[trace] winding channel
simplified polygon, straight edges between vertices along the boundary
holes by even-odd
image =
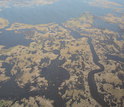
[[[96,52],[92,43],[92,38],[85,36],[80,35],[79,33],[70,29],[69,30],[71,31],[71,35],[75,38],[80,38],[84,37],[88,39],[87,42],[89,44],[93,59],[93,62],[100,68],[89,72],[88,77],[88,83],[91,95],[93,98],[94,99],[103,107],[110,107],[108,105],[104,100],[104,96],[98,92],[94,77],[95,74],[101,72],[105,71],[104,70],[104,66],[100,63],[98,62],[100,61],[98,56]]]
[[[51,64],[47,67],[42,69],[43,71],[42,73],[41,71],[41,76],[45,77],[46,80],[48,80],[48,84],[49,84],[48,88],[45,92],[45,90],[41,90],[37,91],[29,92],[28,86],[32,85],[30,84],[29,84],[25,87],[23,89],[19,87],[18,86],[15,80],[16,78],[17,77],[13,77],[11,74],[7,73],[7,75],[11,77],[11,80],[9,81],[3,82],[5,83],[0,83],[2,87],[0,89],[0,99],[15,99],[15,101],[21,100],[23,98],[28,98],[32,96],[43,95],[47,96],[45,97],[54,100],[54,107],[65,107],[66,105],[66,101],[58,94],[59,92],[58,88],[61,84],[63,81],[68,80],[70,76],[68,72],[64,68],[60,67],[65,61],[66,60],[58,60],[59,56],[57,59],[51,61]],[[81,36],[80,34],[69,29],[71,31],[71,35],[75,38],[80,38],[84,37],[88,39],[87,42],[89,44],[93,59],[93,62],[100,68],[89,72],[88,77],[88,83],[91,95],[102,107],[109,107],[109,105],[104,100],[104,96],[98,92],[96,83],[94,77],[95,74],[104,71],[104,66],[100,63],[99,62],[100,60],[96,52],[92,43],[92,38],[85,36]],[[120,58],[116,56],[108,55],[108,59],[116,60],[123,62],[124,62],[124,59]],[[4,64],[4,68],[9,68],[5,70],[9,71],[8,72],[12,69],[12,65],[10,65]],[[63,91],[65,91],[64,89]]]
[[[102,95],[98,92],[94,77],[95,74],[100,72],[104,71],[104,67],[100,62],[99,64],[99,59],[98,55],[97,55],[93,45],[92,43],[92,39],[88,37],[87,36],[88,40],[89,41],[87,41],[90,47],[93,58],[93,62],[100,68],[95,70],[94,70],[90,72],[89,71],[88,78],[88,82],[90,90],[90,92],[92,96],[101,106],[106,107],[110,107],[108,105],[104,100],[104,96]]]
[[[96,52],[92,43],[92,38],[90,37],[80,35],[78,32],[66,27],[62,25],[61,26],[69,30],[70,32],[71,30],[71,35],[76,39],[78,39],[84,37],[88,39],[87,42],[89,44],[93,59],[93,62],[100,68],[89,72],[88,77],[88,83],[90,91],[90,93],[93,98],[94,99],[103,107],[109,107],[109,106],[104,100],[104,96],[98,92],[94,77],[95,74],[101,72],[105,71],[104,70],[104,66],[100,63],[98,62],[100,61],[98,56]]]

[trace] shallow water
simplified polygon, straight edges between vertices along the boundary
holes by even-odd
[[[50,23],[52,22],[57,23],[61,23],[68,20],[68,19],[80,16],[82,14],[85,12],[90,12],[97,15],[101,15],[112,12],[112,9],[103,8],[95,7],[95,8],[87,3],[93,0],[58,0],[58,1],[52,4],[46,5],[40,5],[24,6],[25,7],[17,6],[13,6],[13,4],[8,5],[11,7],[7,8],[4,8],[0,13],[0,17],[2,17],[8,19],[11,23],[16,22],[26,23],[31,24],[37,24]]]
[[[103,95],[98,92],[96,81],[95,82],[94,75],[97,73],[103,72],[104,70],[104,66],[100,61],[100,57],[97,55],[96,48],[92,42],[93,38],[94,37],[89,38],[88,36],[83,36],[78,32],[74,31],[70,28],[66,28],[63,23],[64,22],[72,18],[78,17],[85,13],[92,13],[90,14],[94,16],[94,22],[92,25],[91,29],[93,28],[106,29],[117,32],[121,35],[118,38],[119,41],[123,41],[122,37],[124,33],[119,27],[118,25],[113,23],[109,23],[99,18],[109,13],[115,14],[119,16],[120,14],[121,13],[117,13],[111,8],[102,8],[99,6],[94,7],[94,6],[89,5],[89,1],[90,2],[94,0],[59,0],[51,4],[42,5],[38,4],[30,4],[29,0],[26,0],[28,4],[25,4],[25,0],[22,1],[20,0],[17,1],[21,1],[23,5],[19,5],[15,3],[16,0],[12,2],[11,0],[9,1],[5,1],[8,3],[3,6],[0,5],[0,9],[2,9],[0,12],[0,17],[7,19],[10,22],[9,25],[13,24],[14,22],[18,22],[28,24],[39,24],[56,23],[61,27],[65,28],[70,34],[75,41],[83,38],[83,37],[87,38],[88,41],[86,41],[89,46],[92,56],[91,56],[93,61],[95,65],[99,67],[99,69],[95,69],[89,72],[87,80],[88,81],[90,93],[93,98],[94,99],[100,104],[104,106],[108,106],[107,103],[109,103],[104,101]],[[0,99],[11,99],[18,100],[24,98],[28,98],[32,96],[44,96],[49,99],[55,101],[53,106],[58,107],[60,104],[60,106],[65,107],[66,103],[66,101],[57,93],[61,92],[58,89],[64,81],[68,80],[70,77],[71,72],[66,70],[65,68],[61,67],[68,59],[62,60],[60,60],[62,56],[60,55],[61,53],[61,49],[66,48],[66,41],[63,40],[59,41],[60,45],[60,49],[54,49],[49,53],[53,53],[59,57],[53,60],[49,58],[43,56],[39,62],[39,64],[35,64],[37,63],[31,65],[32,68],[36,66],[37,66],[38,70],[40,69],[39,76],[43,77],[47,80],[48,84],[48,89],[42,89],[34,91],[29,92],[31,84],[33,86],[38,85],[34,83],[32,84],[28,82],[23,88],[19,87],[16,81],[16,76],[21,75],[20,73],[24,73],[20,70],[20,71],[17,75],[12,76],[11,72],[10,72],[12,68],[12,65],[8,63],[3,63],[2,67],[6,69],[6,71],[5,75],[10,77],[9,81],[0,82]],[[29,30],[30,29],[25,29],[21,30],[21,33],[16,33],[13,31],[8,31],[4,29],[2,29],[0,34],[0,45],[4,45],[6,49],[7,48],[10,48],[19,45],[28,46],[32,41],[26,38],[25,34],[29,31]],[[107,55],[108,60],[112,60],[117,61],[124,62],[124,59],[120,57],[111,55]],[[77,61],[77,63],[79,59],[75,57],[78,56],[78,51],[76,54],[72,54],[70,58],[72,62]],[[40,42],[40,44],[44,47],[37,49],[41,49],[43,55],[49,51],[49,48],[48,51],[44,49],[45,45]],[[3,61],[7,59],[6,52],[2,55],[0,55],[0,60]],[[82,90],[85,86],[84,87],[81,81],[81,83],[77,89]],[[34,55],[35,58],[35,54],[40,51],[38,50],[34,50],[36,51],[31,51]],[[120,3],[124,4],[121,0],[113,0],[118,3]],[[46,67],[39,66],[45,63],[49,65]],[[64,87],[61,91],[65,94],[66,88],[66,87]],[[85,68],[85,62],[84,65],[81,70],[83,70],[80,72],[83,72]],[[39,30],[39,33],[43,34],[43,32]],[[33,36],[31,33],[29,32],[29,36]],[[39,42],[35,41],[39,46]],[[30,73],[34,71],[32,70],[31,69]],[[111,44],[110,41],[106,41]],[[75,65],[78,67],[81,65]],[[33,27],[31,30],[34,31]],[[48,40],[44,41],[42,42],[48,42],[46,41]],[[53,45],[52,43],[48,45]],[[84,80],[81,77],[82,81]],[[16,56],[15,59],[11,59],[16,60]],[[85,32],[82,31],[84,34]],[[47,45],[46,48],[48,48]],[[52,38],[47,38],[50,39]],[[82,62],[84,61],[83,59]]]
[[[2,33],[0,33],[0,45],[4,45],[6,49],[7,48],[13,47],[18,45],[22,45],[26,46],[30,44],[31,40],[29,40],[25,39],[25,35],[24,34],[20,34],[16,33],[13,31],[5,31],[4,29]]]

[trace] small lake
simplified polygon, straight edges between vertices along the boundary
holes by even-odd
[[[13,31],[7,31],[3,30],[1,34],[0,32],[0,45],[4,45],[6,49],[7,48],[13,47],[18,45],[22,45],[26,46],[30,44],[31,40],[29,40],[25,39],[25,35],[24,34],[16,33]]]

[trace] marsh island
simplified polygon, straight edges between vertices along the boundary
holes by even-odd
[[[119,1],[115,0],[111,1],[112,0],[71,0],[30,0],[19,1],[13,0],[1,0],[0,3],[0,73],[0,107],[123,107],[124,105],[124,2],[120,0]],[[12,12],[13,16],[9,14]]]

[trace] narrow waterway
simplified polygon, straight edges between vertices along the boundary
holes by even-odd
[[[117,61],[124,62],[124,58],[122,58],[118,56],[107,54],[106,55],[106,56],[108,60],[112,60]]]
[[[93,62],[98,66],[99,66],[99,69],[94,70],[90,72],[89,71],[88,78],[88,82],[90,90],[90,92],[93,98],[103,107],[110,107],[108,105],[104,100],[104,96],[98,92],[98,90],[95,82],[94,75],[97,73],[105,71],[104,70],[104,66],[103,65],[99,63],[99,59],[98,55],[97,55],[93,45],[92,43],[92,39],[88,37],[88,41],[87,41],[90,47],[93,58]]]
[[[103,65],[99,63],[99,58],[96,52],[92,43],[92,38],[91,38],[87,36],[83,36],[78,33],[79,32],[73,31],[73,30],[66,27],[62,25],[62,26],[70,31],[71,31],[71,35],[76,39],[78,39],[84,37],[88,39],[87,42],[89,44],[93,59],[93,62],[100,68],[89,72],[88,77],[88,83],[91,95],[93,98],[94,99],[103,107],[110,107],[108,105],[104,100],[104,96],[98,92],[98,91],[94,77],[95,74],[101,72],[105,71],[104,70],[104,66]]]

